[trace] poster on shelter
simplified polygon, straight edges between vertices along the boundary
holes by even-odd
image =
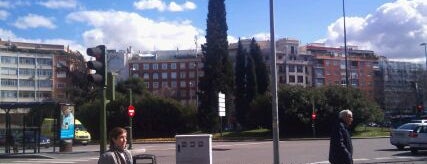
[[[73,139],[74,137],[74,106],[69,104],[61,104],[61,108],[60,106],[61,112],[61,124],[60,135],[60,139]]]

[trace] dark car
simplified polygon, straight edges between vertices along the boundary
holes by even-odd
[[[25,135],[19,136],[18,141],[20,145],[26,144],[24,145],[29,148],[33,148],[37,147],[36,142],[36,141],[38,138],[35,137],[39,137],[39,141],[40,147],[42,147],[49,148],[51,143],[49,138],[41,135],[35,135],[35,133],[33,132],[25,132]],[[25,139],[25,144],[24,142],[23,138]]]

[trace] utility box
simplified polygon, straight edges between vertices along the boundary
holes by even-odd
[[[176,164],[212,164],[212,135],[210,134],[201,134],[197,135],[177,135],[175,136],[176,140]]]

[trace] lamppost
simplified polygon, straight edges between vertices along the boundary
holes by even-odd
[[[272,118],[273,140],[273,156],[274,158],[273,163],[275,164],[279,164],[280,162],[279,149],[279,129],[278,110],[277,89],[277,82],[276,55],[276,48],[274,30],[274,0],[270,0],[269,3],[270,28],[270,45],[271,53],[271,77],[272,81],[271,86],[272,92],[271,90],[272,96]]]
[[[346,87],[350,86],[349,85],[348,64],[347,45],[346,28],[346,21],[345,16],[346,18],[345,11],[345,0],[342,1],[343,18],[344,37],[344,47],[345,63],[345,69]]]
[[[426,59],[426,71],[427,69],[427,43],[424,42],[420,44],[420,46],[424,46],[425,53]]]

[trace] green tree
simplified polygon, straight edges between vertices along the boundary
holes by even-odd
[[[246,97],[247,103],[251,103],[253,100],[257,95],[257,77],[254,63],[254,59],[250,56],[247,56],[247,60],[245,71],[246,69]]]
[[[269,84],[269,80],[268,73],[266,65],[263,60],[261,50],[259,46],[254,38],[252,38],[250,46],[250,55],[253,59],[255,67],[256,72],[257,92],[259,94],[264,94],[268,89]]]
[[[218,116],[217,112],[218,100],[218,92],[220,91],[226,94],[226,101],[229,101],[232,92],[233,80],[234,80],[233,75],[232,65],[229,59],[228,50],[227,31],[228,29],[226,21],[226,13],[224,0],[209,0],[207,20],[206,39],[206,43],[201,47],[204,55],[204,74],[205,76],[200,79],[199,87],[201,92],[200,96],[200,102],[198,114],[199,125],[202,131],[213,132],[218,128]]]
[[[235,108],[235,115],[238,123],[241,124],[245,124],[246,122],[246,118],[249,105],[249,103],[246,99],[246,75],[245,66],[247,53],[246,52],[243,48],[240,38],[239,37],[238,46],[236,57],[235,74],[235,97],[234,101],[236,105]]]

